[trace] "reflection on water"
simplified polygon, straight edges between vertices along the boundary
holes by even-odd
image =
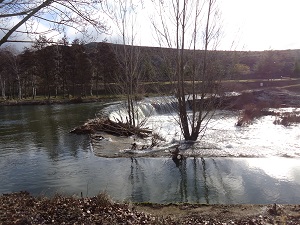
[[[4,193],[25,190],[37,195],[53,195],[57,192],[70,195],[74,194],[79,195],[81,191],[84,196],[92,196],[104,190],[116,200],[128,199],[136,202],[147,201],[162,203],[175,202],[223,203],[300,203],[300,175],[299,158],[234,158],[202,157],[185,159],[177,164],[170,158],[120,158],[112,159],[96,157],[91,150],[88,137],[69,134],[68,131],[74,127],[83,123],[86,119],[91,118],[102,108],[102,104],[84,104],[80,105],[48,106],[0,107],[0,193]]]
[[[77,145],[86,138],[67,134],[69,133],[67,132],[74,127],[84,122],[89,117],[93,117],[95,113],[100,110],[104,106],[93,104],[89,104],[85,105],[74,105],[32,106],[0,107],[0,126],[1,148],[1,158],[6,150],[9,155],[12,151],[16,153],[31,151],[43,151],[47,152],[50,158],[55,159],[61,155],[67,154],[76,155],[78,150]]]
[[[73,158],[66,159],[62,162],[45,161],[45,157],[39,156],[21,155],[24,161],[9,168],[1,168],[1,192],[17,191],[26,189],[34,194],[41,194],[52,195],[57,192],[70,195],[75,194],[79,195],[82,191],[84,195],[93,196],[101,191],[105,191],[117,200],[127,199],[136,202],[155,202],[162,203],[175,202],[220,203],[228,204],[233,203],[255,203],[259,204],[268,203],[299,203],[300,195],[298,191],[300,187],[300,168],[293,166],[300,161],[296,159],[278,159],[282,164],[283,169],[290,171],[289,180],[279,178],[275,175],[267,173],[265,164],[269,159],[259,159],[265,165],[261,167],[256,163],[258,159],[219,158],[192,158],[184,160],[177,168],[171,158],[126,158],[108,159],[95,157],[91,153],[85,154],[80,153],[77,160]]]
[[[185,154],[210,157],[210,156],[217,157],[229,156],[236,157],[270,157],[274,156],[287,157],[300,157],[300,141],[299,143],[300,124],[287,127],[273,124],[275,117],[273,116],[266,116],[256,120],[250,126],[240,127],[235,126],[238,116],[238,112],[224,111],[217,111],[216,115],[212,118],[204,135],[200,141],[192,146],[184,144],[181,144],[181,149],[185,150]],[[148,122],[148,126],[154,128],[156,132],[162,135],[170,143],[178,143],[182,142],[182,137],[180,134],[180,128],[174,120],[175,115],[154,115],[149,118]]]

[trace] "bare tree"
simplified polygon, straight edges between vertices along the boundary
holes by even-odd
[[[61,33],[66,27],[70,27],[81,33],[88,35],[88,27],[93,27],[95,31],[99,33],[107,31],[105,23],[101,17],[101,1],[89,0],[80,1],[74,0],[34,0],[36,1],[28,0],[9,0],[5,1],[0,1],[0,32],[4,34],[0,40],[0,46],[6,42],[26,42],[29,40],[24,40],[24,34],[34,38],[37,35],[44,35],[54,33],[53,31],[57,31]],[[47,30],[39,31],[37,24],[42,24],[47,27]]]
[[[136,15],[137,11],[141,9],[142,1],[136,4],[131,0],[115,0],[113,1],[106,1],[105,5],[109,14],[109,16],[115,25],[117,29],[117,34],[119,38],[118,45],[113,45],[116,47],[114,49],[119,66],[120,70],[120,76],[118,76],[116,83],[121,85],[120,86],[121,93],[126,95],[126,108],[128,117],[126,122],[135,127],[139,125],[137,109],[136,108],[136,102],[139,92],[139,81],[141,77],[140,69],[141,55],[140,48],[136,45],[138,45],[137,38],[137,24],[138,24]]]
[[[0,80],[1,94],[3,99],[5,100],[6,98],[6,89],[8,77],[7,78],[8,70],[8,61],[7,59],[8,51],[4,49],[1,49],[0,52]]]
[[[26,80],[24,90],[25,97],[31,95],[33,100],[34,99],[35,99],[36,94],[38,85],[38,79],[37,60],[37,54],[31,49],[26,48],[20,55],[18,55],[20,67],[20,72],[22,76]],[[31,94],[29,92],[27,89],[31,89]]]
[[[22,79],[20,71],[20,67],[18,57],[16,53],[12,49],[12,53],[10,58],[9,56],[10,67],[11,66],[13,73],[16,78],[18,93],[18,99],[22,99]]]
[[[93,79],[95,83],[96,92],[96,96],[98,97],[99,91],[99,87],[101,87],[105,93],[108,93],[109,89],[109,83],[112,83],[116,81],[115,79],[115,75],[117,74],[118,69],[118,65],[116,59],[116,55],[113,49],[112,44],[104,42],[99,42],[96,47],[94,51],[90,53],[90,57],[92,58],[93,70]],[[102,88],[100,85],[102,81]]]
[[[0,74],[0,81],[2,92],[2,96],[5,100],[6,97],[5,93],[6,85],[7,80],[10,88],[13,88],[15,83],[17,84],[18,96],[19,99],[23,98],[22,97],[22,79],[20,71],[19,60],[17,55],[15,49],[11,48],[6,48],[1,51],[0,55],[1,59],[1,62],[0,67],[1,65]]]
[[[220,32],[217,22],[219,14],[215,0],[173,0],[167,3],[163,1],[158,0],[154,2],[156,7],[157,13],[155,18],[152,19],[152,23],[156,32],[157,41],[161,46],[175,49],[175,62],[172,66],[171,73],[171,82],[174,81],[175,95],[178,102],[178,113],[179,117],[178,122],[185,140],[189,140],[194,141],[198,139],[200,133],[206,129],[209,120],[213,114],[219,89],[218,85],[220,82],[220,72],[217,61],[215,57],[215,50],[218,43]],[[158,23],[156,17],[160,18]],[[189,112],[190,107],[192,109],[190,114]]]

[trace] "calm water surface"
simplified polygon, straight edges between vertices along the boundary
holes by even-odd
[[[104,107],[99,103],[92,104],[37,106],[26,106],[0,107],[0,193],[5,193],[26,190],[35,195],[52,195],[59,193],[70,195],[74,194],[78,195],[82,192],[84,196],[92,196],[104,190],[116,200],[122,200],[126,199],[138,202],[147,201],[162,203],[173,202],[228,203],[300,203],[300,158],[269,157],[265,158],[224,158],[220,157],[188,158],[178,166],[169,158],[121,158],[111,159],[98,157],[94,155],[87,137],[74,135],[68,133],[72,128],[91,118]]]

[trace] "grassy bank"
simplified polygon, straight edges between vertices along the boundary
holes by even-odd
[[[47,98],[42,96],[38,96],[37,95],[35,99],[30,98],[16,99],[7,99],[5,100],[1,99],[0,101],[0,105],[5,106],[26,105],[41,105],[62,104],[76,104],[81,103],[100,102],[104,102],[116,100],[124,99],[124,97],[120,95],[102,95],[97,97],[96,96],[80,97],[76,97],[64,98],[60,96],[56,97]]]
[[[18,99],[16,98],[13,99],[9,98],[5,100],[2,98],[0,98],[0,105],[4,105],[8,106],[15,105],[37,105],[60,104],[74,104],[79,103],[98,102],[102,102],[114,100],[118,100],[125,99],[125,96],[117,94],[104,94],[96,96],[76,97],[63,98],[62,96],[52,97],[50,98],[42,96],[36,96],[35,99],[29,98]],[[300,79],[275,79],[271,80],[267,79],[254,79],[252,80],[225,80],[221,82],[221,86],[223,91],[235,91],[239,92],[241,91],[258,89],[271,88],[276,87],[285,88],[292,91],[300,92]],[[169,95],[174,95],[173,85],[169,82],[143,82],[140,84],[142,89],[141,97],[146,96],[158,96],[166,94]],[[189,86],[190,82],[186,80],[186,85]],[[114,84],[110,84],[113,86],[109,89],[113,89]]]
[[[52,97],[50,98],[42,96],[36,96],[35,99],[29,98],[18,99],[16,98],[13,99],[9,98],[5,100],[0,98],[0,106],[3,105],[9,106],[12,105],[39,105],[62,104],[74,104],[78,103],[99,102],[103,102],[108,101],[125,99],[125,96],[116,94],[102,94],[104,95],[93,96],[79,97],[75,97],[63,98],[62,96]],[[300,79],[278,79],[274,80],[264,79],[254,79],[252,80],[226,80],[222,81],[221,85],[223,91],[241,91],[257,89],[277,87],[286,89],[292,91],[300,92]],[[168,94],[166,95],[174,94],[173,87],[170,82],[145,82],[141,84],[142,92],[141,96],[154,96]],[[188,87],[191,83],[187,80],[186,84]],[[113,89],[113,87],[110,88]]]

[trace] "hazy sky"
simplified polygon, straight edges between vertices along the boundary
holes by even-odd
[[[300,31],[298,23],[300,20],[300,0],[219,0],[220,8],[222,14],[223,24],[223,29],[224,37],[222,38],[218,49],[225,50],[271,50],[294,49],[300,49]],[[138,44],[145,45],[157,45],[153,39],[151,32],[151,25],[149,21],[149,15],[154,15],[150,6],[151,0],[145,0],[145,8],[140,13],[138,21],[136,24],[139,36],[140,35]],[[71,41],[75,38],[77,34],[70,30],[67,33]],[[108,41],[115,41],[115,34],[111,37],[107,36]],[[106,36],[100,36],[97,41],[102,41]],[[41,24],[39,29],[43,29]]]
[[[271,49],[275,50],[288,49],[300,49],[300,30],[298,24],[300,20],[300,0],[223,0],[221,7],[225,24],[226,41],[230,42],[230,39],[239,41],[238,49],[251,50],[266,50]]]
[[[258,51],[267,50],[300,49],[300,31],[298,23],[300,22],[300,0],[218,0],[223,22],[223,37],[218,48],[224,50],[260,50]],[[141,45],[157,45],[153,39],[153,35],[151,33],[151,25],[149,21],[149,15],[153,15],[149,0],[145,1],[145,8],[140,15],[141,17],[136,25],[139,31]]]

